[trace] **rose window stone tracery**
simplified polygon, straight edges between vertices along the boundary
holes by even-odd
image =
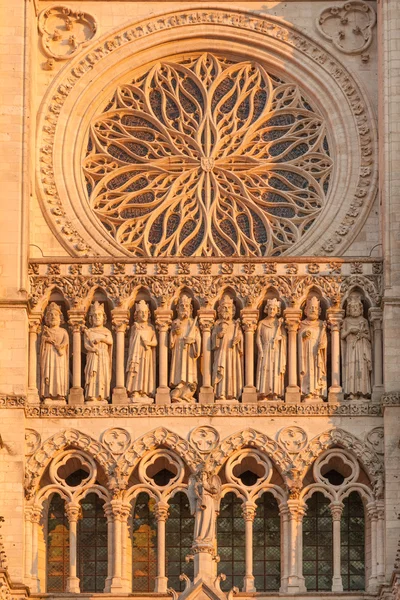
[[[128,83],[119,86],[104,112],[92,121],[84,166],[90,207],[113,238],[134,256],[276,256],[290,250],[312,226],[325,205],[332,165],[324,119],[306,99],[298,85],[286,82],[266,71],[262,65],[251,61],[234,62],[208,54],[162,60],[142,71]]]

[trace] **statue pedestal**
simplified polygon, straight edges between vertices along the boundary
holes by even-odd
[[[342,402],[344,399],[344,394],[342,389],[341,386],[331,386],[328,391],[328,402],[336,403],[337,402]]]
[[[214,402],[214,391],[213,387],[209,386],[203,386],[200,388],[199,397],[199,404],[213,404]]]
[[[170,392],[170,388],[166,386],[159,386],[157,389],[155,399],[155,404],[160,405],[166,405],[171,404]]]
[[[27,395],[27,403],[30,404],[40,404],[40,400],[37,388],[28,388]]]
[[[84,403],[84,398],[83,389],[80,387],[72,387],[70,390],[68,398],[68,404],[72,406],[79,405],[83,405]]]
[[[373,391],[371,397],[372,402],[376,403],[380,403],[382,394],[383,394],[384,390],[384,389],[383,385],[377,385],[373,387]]]
[[[243,388],[242,397],[242,402],[245,403],[257,403],[257,391],[255,387],[253,386],[246,386]]]
[[[300,390],[298,386],[289,386],[286,388],[285,397],[285,402],[289,404],[293,404],[298,403],[301,401],[301,397]]]
[[[127,392],[125,387],[115,387],[112,394],[112,404],[119,405],[126,404],[128,403],[128,399]]]
[[[214,585],[215,580],[216,576],[216,564],[214,555],[212,547],[209,552],[205,551],[195,552],[193,557],[194,565],[194,584],[201,580],[201,581],[206,583],[210,585]]]

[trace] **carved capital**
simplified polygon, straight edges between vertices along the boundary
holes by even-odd
[[[298,330],[302,315],[302,311],[298,309],[291,308],[287,308],[284,312],[285,322],[286,327],[288,332],[297,332]]]
[[[345,505],[341,502],[335,501],[329,505],[331,512],[333,521],[340,521],[342,514],[344,506]]]
[[[30,521],[35,524],[39,524],[41,519],[42,513],[42,508],[40,507],[32,507],[32,509],[30,513]]]
[[[256,511],[256,506],[254,503],[250,502],[245,502],[242,506],[242,514],[245,521],[249,521],[253,522],[255,517]]]
[[[68,310],[68,323],[70,328],[73,333],[79,333],[84,325],[85,323],[85,315],[84,311],[76,310]]]
[[[335,331],[339,332],[342,326],[345,314],[344,310],[333,308],[327,310],[327,318],[330,329],[332,332]]]
[[[111,315],[112,313],[112,322],[114,330],[118,333],[125,333],[126,330],[129,324],[129,311],[123,310],[117,308],[117,309],[112,310]]]
[[[375,332],[382,329],[383,315],[383,310],[377,307],[371,307],[368,312],[369,320],[371,323]]]
[[[297,499],[289,499],[287,502],[287,506],[289,513],[290,519],[293,519],[299,522],[301,522],[306,513],[306,508],[305,504],[301,501]]]
[[[366,504],[367,513],[371,521],[377,521],[378,519],[378,512],[377,507],[375,502],[370,502]]]
[[[158,308],[155,312],[156,321],[155,319],[156,327],[158,332],[168,332],[171,325],[172,321],[173,312],[171,310],[163,308]]]
[[[199,325],[202,333],[206,331],[210,332],[214,324],[216,314],[214,310],[210,309],[203,308],[198,311],[198,315]]]
[[[256,332],[259,314],[257,310],[249,309],[244,308],[241,312],[241,317],[243,328],[245,333],[250,332]]]
[[[69,523],[76,522],[80,519],[82,514],[81,511],[81,506],[78,504],[71,503],[67,503],[65,506],[65,512],[67,516]]]
[[[42,315],[30,315],[29,318],[29,333],[33,333],[37,334],[39,333],[42,319]]]
[[[162,502],[158,502],[155,506],[154,511],[155,516],[158,522],[159,521],[166,521],[168,517],[169,511],[169,505],[166,503]]]

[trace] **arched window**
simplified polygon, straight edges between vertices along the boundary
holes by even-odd
[[[169,502],[169,515],[166,524],[166,571],[168,579],[168,586],[177,591],[184,590],[185,584],[179,580],[179,575],[185,573],[191,578],[193,578],[193,562],[186,562],[186,557],[190,552],[193,540],[194,524],[194,519],[190,512],[190,507],[188,498],[185,493],[179,491]]]
[[[253,572],[255,579],[254,583],[257,591],[278,591],[280,586],[280,564],[281,550],[280,527],[280,518],[278,505],[273,495],[269,493],[265,493],[256,501],[257,509],[253,527]]]
[[[104,502],[94,493],[90,493],[84,499],[81,504],[82,508],[82,518],[78,523],[78,541],[77,545],[78,557],[78,570],[80,581],[80,587],[82,592],[103,592],[107,575],[108,558],[107,537],[107,520],[103,509]]]
[[[153,592],[155,587],[156,567],[157,553],[157,525],[154,512],[155,501],[145,493],[140,493],[135,502],[133,511],[132,530],[132,592]]]
[[[48,513],[47,550],[47,566],[46,570],[47,576],[47,592],[65,592],[67,579],[69,571],[69,523],[65,511],[65,501],[61,498],[59,494],[54,494],[51,499],[49,506]]]
[[[344,507],[341,519],[341,571],[343,587],[344,591],[365,590],[365,527],[364,506],[359,494],[353,491],[348,497],[343,500]]]
[[[330,502],[322,493],[316,491],[307,502],[307,509],[305,517],[303,519],[303,572],[305,579],[305,584],[308,591],[326,591],[332,589],[333,562],[332,539],[333,535],[332,528],[332,518],[329,506]]]
[[[219,516],[217,520],[217,533],[218,553],[220,557],[220,561],[218,564],[218,573],[224,573],[226,576],[226,581],[221,583],[221,589],[228,590],[235,586],[242,590],[245,571],[245,523],[242,514],[242,501],[233,493],[228,493],[221,499]]]

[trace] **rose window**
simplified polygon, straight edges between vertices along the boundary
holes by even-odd
[[[266,71],[262,65],[252,61],[233,62],[207,54],[160,61],[141,71],[128,83],[119,86],[104,112],[92,121],[84,167],[90,207],[113,238],[134,256],[276,256],[290,250],[310,228],[324,208],[332,167],[324,119],[306,99],[298,85],[286,82]]]

